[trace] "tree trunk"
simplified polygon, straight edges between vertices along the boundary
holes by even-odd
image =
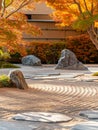
[[[94,44],[97,50],[98,50],[98,36],[93,25],[87,30],[87,31],[93,44]]]
[[[2,5],[2,0],[0,0],[0,11],[2,7],[1,3]]]

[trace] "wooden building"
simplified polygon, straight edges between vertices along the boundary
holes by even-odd
[[[36,40],[39,41],[64,41],[66,37],[71,36],[77,35],[80,34],[80,33],[72,29],[67,27],[63,28],[59,28],[56,26],[56,22],[50,17],[50,14],[54,11],[51,8],[46,6],[45,3],[35,3],[35,9],[31,11],[27,11],[25,10],[24,12],[28,18],[28,22],[30,22],[32,24],[36,25],[41,28],[42,32],[42,35],[40,36],[34,37],[29,35],[23,34],[23,39],[30,41]]]

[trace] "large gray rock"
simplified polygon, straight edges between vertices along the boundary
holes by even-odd
[[[11,71],[9,74],[11,81],[14,85],[16,87],[20,89],[24,89],[28,88],[28,86],[24,78],[23,73],[19,70],[13,70],[15,71]]]
[[[22,64],[24,65],[37,66],[41,66],[41,60],[35,56],[33,55],[29,55],[22,58]]]
[[[58,113],[54,113],[40,112],[27,112],[29,113],[24,113],[18,114],[13,117],[13,119],[18,120],[31,121],[35,122],[33,121],[38,122],[67,122],[71,120],[72,120],[72,118],[67,116],[63,114]]]
[[[61,51],[61,56],[56,67],[56,69],[64,69],[77,70],[88,70],[87,67],[85,67],[81,62],[80,63],[76,57],[76,55],[71,51],[67,49],[65,49]]]
[[[74,126],[71,130],[98,130],[98,122],[87,122],[79,124],[78,124]]]

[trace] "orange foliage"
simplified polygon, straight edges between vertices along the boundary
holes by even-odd
[[[58,25],[63,26],[70,26],[77,30],[87,31],[89,35],[92,42],[96,47],[98,50],[98,35],[96,31],[95,27],[98,27],[98,0],[45,0],[50,7],[54,9],[54,11],[52,15],[55,21],[56,20],[58,23]]]
[[[42,63],[57,63],[58,59],[59,59],[60,55],[62,49],[65,48],[65,42],[31,42],[33,43],[28,43],[28,46],[26,46],[28,54],[33,54],[41,59]]]
[[[89,21],[92,20],[92,24],[91,22],[92,25],[94,21],[95,23],[96,21],[98,18],[97,16],[97,19],[94,17],[92,16],[96,16],[96,13],[98,16],[98,0],[92,0],[94,1],[90,0],[46,0],[47,4],[48,5],[56,10],[54,11],[53,15],[54,19],[60,22],[62,26],[63,24],[64,26],[68,25],[72,25],[75,21],[81,19],[79,20],[84,20],[88,19]]]
[[[74,37],[71,37],[67,38],[65,42],[40,42],[42,41],[38,42],[32,42],[27,44],[25,48],[27,52],[27,54],[32,54],[40,58],[43,64],[44,63],[49,63],[53,64],[58,62],[58,58],[59,59],[61,54],[61,50],[65,49],[65,48],[69,49],[75,53],[78,59],[79,60],[84,63],[98,63],[98,52],[95,47],[90,40],[89,36],[86,34],[82,34],[82,35]]]
[[[66,39],[66,47],[75,53],[78,59],[84,63],[98,63],[98,51],[94,45],[92,43],[88,35],[87,34],[83,34],[78,36],[72,37],[70,37]]]
[[[20,9],[29,9],[29,10],[34,8],[34,0],[2,0],[2,6],[0,8],[0,46],[2,47],[6,47],[10,52],[14,50],[14,52],[20,51],[18,52],[22,54],[20,55],[26,55],[26,52],[24,48],[24,44],[27,42],[22,39],[22,37],[23,32],[24,32],[28,34],[35,35],[39,35],[41,32],[39,28],[27,22],[27,18],[23,13],[22,15],[22,10]],[[22,45],[22,50],[21,48]]]

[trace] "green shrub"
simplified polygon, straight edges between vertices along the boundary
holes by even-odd
[[[0,68],[18,68],[20,67],[15,65],[4,61],[0,61]]]
[[[0,61],[5,61],[10,58],[10,54],[7,52],[2,52],[4,51],[0,49]]]
[[[0,78],[0,87],[9,87],[10,85],[11,84],[10,79],[7,75],[1,75]]]
[[[10,63],[20,63],[21,61],[22,56],[21,55],[19,52],[14,52],[16,53],[10,54],[11,58],[8,60]]]

